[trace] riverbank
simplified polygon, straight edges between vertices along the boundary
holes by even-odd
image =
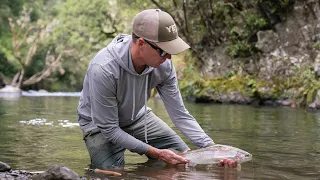
[[[264,82],[248,77],[231,76],[233,77],[222,79],[213,79],[207,80],[197,77],[190,81],[180,81],[179,84],[181,91],[183,97],[188,101],[196,103],[206,103],[229,104],[236,104],[260,106],[288,106],[294,108],[299,107],[303,107],[311,109],[320,109],[320,92],[317,84],[308,84],[304,85],[302,84],[289,87],[289,86],[285,84],[292,80],[287,79],[287,82],[281,82],[276,86],[271,82]],[[58,96],[79,97],[82,92],[49,92],[45,90],[41,90],[37,91],[33,90],[25,91],[10,86],[6,86],[5,88],[0,89],[0,98],[11,100],[19,98],[21,96],[30,96],[34,97],[43,96]],[[156,97],[160,98],[157,94]]]
[[[10,166],[7,164],[0,161],[0,179],[4,179],[8,180],[13,179],[25,180],[23,179],[42,180],[87,180],[87,178],[85,177],[80,176],[73,170],[65,166],[58,165],[54,165],[46,170],[47,171],[36,171],[16,170],[12,170]],[[107,179],[107,175],[110,176],[121,176],[122,174],[114,171],[102,170],[98,169],[94,170],[87,169],[89,178],[90,180],[99,179]],[[91,175],[88,173],[92,173],[92,175]]]
[[[320,109],[319,96],[320,84],[319,80],[320,76],[320,29],[319,18],[320,20],[319,2],[310,0],[311,1],[287,1],[286,8],[269,2],[262,2],[256,6],[245,6],[249,4],[239,1],[239,3],[244,5],[239,12],[232,15],[232,19],[238,19],[237,23],[232,23],[231,19],[223,19],[216,22],[221,24],[223,29],[216,32],[228,32],[217,35],[217,43],[211,43],[215,38],[211,36],[203,41],[203,46],[199,51],[199,55],[195,58],[192,54],[188,54],[179,61],[175,63],[179,80],[179,85],[184,98],[197,102],[231,103],[244,104],[253,104],[279,106],[304,107],[314,109]],[[261,28],[262,22],[270,22],[273,21],[268,27]],[[264,12],[261,16],[255,12]],[[230,24],[225,27],[223,23]],[[271,15],[266,17],[264,13]],[[247,16],[244,15],[249,12]]]
[[[305,98],[301,97],[297,99],[293,97],[299,97],[298,90],[287,90],[286,93],[290,92],[296,94],[287,95],[283,95],[276,99],[269,88],[260,88],[259,91],[250,94],[248,93],[244,93],[240,90],[235,90],[217,91],[214,89],[203,88],[203,91],[195,89],[190,90],[189,87],[183,87],[181,91],[184,95],[185,100],[196,103],[205,103],[228,104],[237,104],[259,106],[286,106],[294,108],[299,107],[304,107],[310,109],[320,109],[320,91],[315,91],[312,98],[313,100],[306,104]],[[18,93],[5,93],[0,91],[0,98],[8,100],[12,100],[22,97],[20,96],[37,97],[49,96],[62,97],[79,97],[81,93],[79,92],[56,92],[38,91],[31,90],[27,91],[22,91]],[[160,99],[159,95],[155,95],[155,97]],[[192,88],[197,87],[194,84]],[[188,92],[188,94],[185,93]]]
[[[299,75],[288,78],[279,78],[267,81],[251,76],[247,76],[233,75],[229,77],[221,78],[207,79],[194,76],[190,81],[182,80],[178,82],[181,90],[182,95],[186,100],[197,103],[212,103],[235,104],[270,106],[280,106],[301,107],[313,109],[320,109],[320,85],[316,77],[303,71]]]
[[[64,166],[61,166],[55,165],[45,171],[38,171],[32,172],[24,170],[12,170],[10,166],[7,164],[0,161],[0,179],[28,179],[38,180],[49,179],[70,180],[86,180],[86,178],[84,177],[80,177],[77,173],[70,169]]]

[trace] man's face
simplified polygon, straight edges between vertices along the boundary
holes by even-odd
[[[166,59],[171,59],[171,55],[167,53],[160,48],[158,47],[154,44],[153,43],[146,40],[144,40],[144,44],[145,48],[146,49],[144,58],[146,65],[148,65],[155,68],[159,67],[162,63],[166,61]]]

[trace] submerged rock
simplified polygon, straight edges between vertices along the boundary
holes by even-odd
[[[46,171],[41,171],[31,172],[24,170],[11,170],[10,166],[5,163],[1,162],[0,163],[0,179],[11,180],[17,180],[15,179],[22,180],[30,180],[28,179],[37,180],[86,180],[87,178],[79,176],[77,173],[70,169],[64,166],[55,165],[50,168]]]
[[[32,173],[31,175],[28,171],[22,170],[14,170],[12,171],[4,172],[0,173],[0,179],[7,180],[27,180],[32,179]]]
[[[320,109],[320,90],[317,90],[316,94],[315,92],[315,97],[313,99],[315,100],[309,104],[308,107],[308,108],[315,109]]]
[[[11,169],[11,167],[7,164],[0,161],[0,172],[4,172],[12,170]]]
[[[0,93],[20,93],[21,95],[21,89],[19,89],[19,88],[8,85],[4,86],[6,87],[0,89]]]
[[[0,89],[0,98],[10,100],[18,99],[21,96],[22,92],[20,88],[19,90],[19,88],[8,85],[4,86],[6,87]]]
[[[49,180],[79,180],[81,179],[79,175],[77,173],[70,169],[64,166],[61,166],[55,165],[43,173],[39,174],[33,176],[32,179],[37,180],[44,180],[42,179]]]

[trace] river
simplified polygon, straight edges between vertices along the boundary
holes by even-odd
[[[107,176],[110,179],[158,179],[162,180],[179,179],[199,179],[203,180],[212,179],[295,179],[303,180],[319,179],[320,175],[320,112],[297,108],[295,109],[284,107],[261,107],[238,105],[202,104],[186,103],[187,110],[194,116],[205,131],[216,143],[234,146],[250,152],[253,156],[252,161],[242,164],[241,171],[216,167],[197,167],[193,169],[186,169],[182,167],[167,167],[151,165],[146,162],[147,158],[127,151],[125,156],[126,166],[120,178]],[[93,175],[83,170],[89,165],[88,153],[82,140],[82,136],[77,123],[76,109],[79,97],[28,97],[24,96],[16,99],[0,99],[0,160],[10,165],[12,169],[22,169],[30,171],[36,171],[45,170],[55,164],[67,166],[77,172],[80,176],[91,177],[100,175]],[[166,112],[161,100],[151,99],[148,103],[155,113],[175,129]],[[188,140],[179,133],[191,148],[195,148]]]

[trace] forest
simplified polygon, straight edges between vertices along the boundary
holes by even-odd
[[[2,86],[6,84],[26,90],[35,90],[44,89],[48,91],[81,91],[83,78],[88,64],[96,52],[107,45],[117,34],[122,33],[130,34],[133,16],[139,11],[150,8],[158,8],[168,12],[174,18],[179,30],[179,35],[192,47],[188,51],[173,58],[177,71],[181,90],[184,97],[201,101],[231,101],[223,99],[221,93],[231,94],[236,92],[245,97],[256,99],[291,99],[296,103],[305,105],[314,101],[320,85],[317,79],[317,61],[320,49],[319,20],[319,1],[285,0],[274,1],[268,0],[137,0],[0,0],[0,79]],[[299,28],[309,27],[310,35],[304,38],[305,45],[296,37],[297,42],[291,43],[292,37],[290,33],[283,33],[282,29],[289,28],[291,18],[298,12],[303,15]],[[307,52],[308,58],[302,58],[291,51]],[[234,101],[252,104],[252,100],[243,99]],[[286,53],[285,57],[274,55],[280,50],[280,54]],[[297,12],[295,7],[304,7]],[[263,42],[264,35],[269,42]],[[272,36],[276,39],[272,44]]]

